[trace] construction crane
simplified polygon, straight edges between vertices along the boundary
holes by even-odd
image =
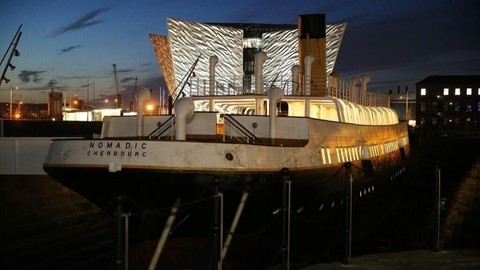
[[[117,63],[113,62],[113,68],[115,84],[116,94],[116,100],[115,98],[116,104],[116,108],[121,108],[121,95],[119,91],[119,87],[117,73],[116,64]]]

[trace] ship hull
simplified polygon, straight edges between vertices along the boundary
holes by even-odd
[[[45,167],[46,172],[54,179],[85,197],[104,210],[114,212],[117,196],[123,196],[130,211],[139,213],[143,211],[159,211],[165,215],[176,199],[181,199],[182,204],[191,206],[200,205],[195,212],[188,215],[210,216],[213,211],[213,199],[216,191],[221,192],[225,204],[224,215],[227,222],[233,217],[243,192],[248,192],[249,196],[242,220],[258,221],[257,225],[242,221],[240,228],[253,228],[274,215],[282,206],[284,181],[291,181],[290,201],[292,209],[300,209],[305,215],[316,216],[330,209],[340,207],[345,197],[347,184],[351,176],[353,180],[353,193],[355,199],[367,198],[372,193],[379,193],[403,173],[405,165],[400,156],[393,153],[373,161],[373,165],[376,169],[374,175],[366,176],[363,169],[365,165],[359,161],[308,170],[291,170],[285,169],[276,171],[260,172],[208,171],[165,171],[158,169],[150,169],[126,168],[116,172],[110,172],[104,168],[66,167]],[[399,161],[388,166],[384,163],[393,160]],[[210,226],[212,222],[208,221],[203,225]],[[347,169],[346,164],[352,166]]]
[[[242,242],[250,251],[252,244],[262,248],[262,254],[275,254],[280,247],[285,223],[285,203],[289,202],[290,230],[292,251],[317,257],[323,251],[344,245],[345,208],[347,196],[357,202],[375,200],[377,195],[388,191],[389,186],[402,175],[409,152],[408,135],[404,124],[377,126],[358,125],[303,118],[280,118],[278,124],[298,135],[295,139],[266,144],[233,143],[228,141],[192,139],[180,140],[108,137],[101,139],[79,140],[53,140],[44,163],[44,169],[51,177],[85,197],[106,211],[112,213],[120,211],[130,213],[131,242],[139,243],[150,240],[158,239],[174,202],[180,198],[181,204],[170,237],[212,237],[216,235],[224,235],[233,223],[243,195],[248,194],[235,231],[235,241],[231,251],[243,249]],[[356,202],[355,215],[362,215],[366,210]],[[249,116],[248,120],[261,124],[262,117]],[[224,234],[217,232],[221,221]],[[351,195],[346,193],[351,182]]]

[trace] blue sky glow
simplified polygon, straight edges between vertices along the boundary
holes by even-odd
[[[166,35],[166,17],[203,22],[260,23],[296,24],[298,14],[326,13],[327,23],[347,22],[347,28],[334,70],[341,75],[344,81],[365,73],[371,76],[370,90],[385,92],[396,87],[415,89],[415,83],[431,75],[480,74],[480,37],[478,28],[480,24],[479,5],[476,0],[458,0],[421,1],[411,0],[398,1],[368,0],[362,1],[352,0],[298,1],[248,0],[231,2],[223,0],[196,1],[192,0],[141,0],[137,1],[115,0],[85,0],[59,1],[15,0],[3,4],[0,13],[0,48],[3,55],[7,49],[18,27],[22,24],[22,36],[17,49],[21,52],[21,57],[14,57],[12,63],[17,69],[7,71],[6,76],[12,83],[0,85],[0,102],[9,102],[9,86],[16,87],[16,99],[21,93],[24,103],[46,103],[49,90],[66,91],[69,100],[74,93],[86,100],[86,90],[95,87],[97,99],[111,98],[115,93],[112,63],[116,62],[121,89],[125,95],[124,104],[130,100],[135,78],[138,77],[138,88],[143,86],[153,89],[154,96],[163,85],[161,72],[148,35],[152,33]],[[5,61],[0,68],[3,72]]]

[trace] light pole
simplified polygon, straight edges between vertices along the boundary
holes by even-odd
[[[63,110],[66,110],[66,104],[67,96],[67,92],[66,90],[62,90],[60,91],[64,94],[63,99]]]
[[[12,114],[13,98],[13,90],[12,83],[10,83],[10,109],[9,107],[10,111],[10,121],[12,118]],[[16,90],[18,90],[18,87],[15,87]]]

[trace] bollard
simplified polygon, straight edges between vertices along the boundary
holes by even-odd
[[[288,270],[290,263],[289,259],[290,251],[290,225],[291,191],[291,181],[289,178],[289,171],[286,167],[282,169],[283,183],[283,194],[282,217],[282,265],[281,269]]]
[[[351,170],[352,163],[347,162],[343,165],[346,169],[346,192],[345,196],[346,198],[346,203],[345,205],[346,209],[345,218],[346,216],[345,223],[345,259],[344,264],[348,264],[351,257],[351,250],[352,228],[352,200],[353,178]]]

